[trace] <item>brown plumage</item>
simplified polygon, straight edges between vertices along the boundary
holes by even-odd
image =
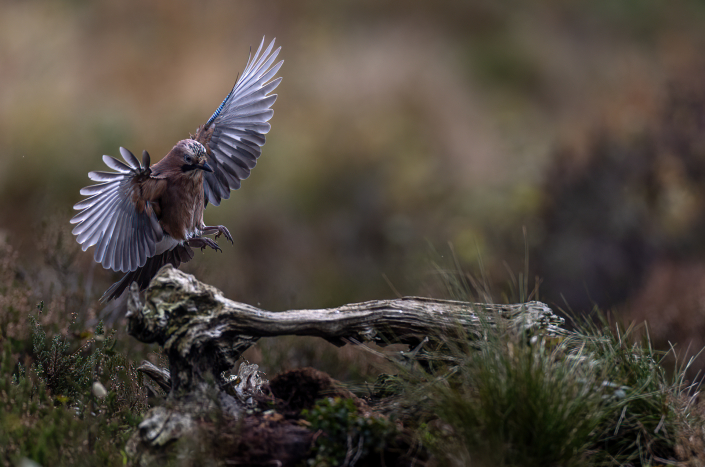
[[[219,205],[221,200],[229,197],[231,189],[239,189],[240,181],[248,177],[260,154],[273,112],[270,108],[278,96],[268,94],[278,86],[282,78],[272,79],[283,62],[272,65],[280,49],[273,51],[273,40],[262,54],[263,40],[257,52],[249,60],[241,77],[209,120],[198,129],[195,136],[178,142],[162,160],[150,167],[150,155],[144,150],[142,165],[129,150],[119,148],[125,163],[108,156],[103,156],[104,163],[117,172],[90,172],[88,177],[101,183],[81,189],[81,194],[90,196],[73,207],[80,211],[70,222],[78,225],[72,230],[84,251],[95,244],[94,259],[106,268],[127,273],[124,277],[105,292],[101,300],[117,298],[134,281],[143,289],[162,266],[169,263],[176,267],[194,257],[191,247],[220,249],[217,243],[205,235],[225,236],[232,243],[232,237],[225,226],[205,226],[203,213],[208,203]]]

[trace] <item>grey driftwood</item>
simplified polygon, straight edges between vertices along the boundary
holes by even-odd
[[[219,290],[167,264],[155,277],[146,291],[144,304],[133,287],[128,298],[128,332],[145,343],[158,342],[164,349],[170,361],[171,392],[190,392],[196,384],[208,379],[227,386],[222,373],[233,370],[242,353],[260,338],[285,335],[317,336],[338,344],[372,342],[379,345],[396,344],[418,345],[424,338],[481,337],[485,326],[499,323],[515,330],[552,335],[562,334],[563,319],[555,315],[546,304],[535,301],[519,304],[499,305],[413,297],[385,300],[375,300],[326,309],[271,312],[225,298]]]
[[[144,455],[145,450],[157,448],[190,432],[199,416],[213,410],[214,404],[228,416],[237,419],[252,401],[264,382],[256,365],[241,365],[236,376],[229,376],[243,352],[260,338],[285,335],[318,336],[336,344],[373,342],[379,345],[407,344],[413,347],[429,340],[441,341],[446,338],[481,339],[488,326],[500,325],[520,333],[552,336],[563,335],[563,319],[555,315],[547,305],[537,301],[506,305],[474,303],[414,297],[370,301],[326,309],[271,312],[225,298],[219,290],[167,265],[160,270],[146,290],[142,300],[135,284],[130,289],[128,299],[128,332],[142,342],[157,343],[164,348],[170,367],[168,372],[146,363],[140,369],[169,393],[169,408],[156,407],[148,413],[133,441],[133,452],[141,452],[141,463],[150,463],[155,459]]]

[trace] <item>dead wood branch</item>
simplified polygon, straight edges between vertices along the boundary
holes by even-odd
[[[318,336],[341,345],[347,340],[354,342],[373,342],[382,345],[397,343],[416,345],[425,337],[438,338],[460,337],[479,338],[486,326],[499,324],[520,332],[562,335],[563,319],[555,315],[548,306],[540,302],[504,305],[475,303],[414,297],[386,300],[375,300],[328,309],[270,312],[225,298],[219,290],[167,265],[155,277],[145,293],[145,303],[141,303],[138,292],[131,288],[128,304],[129,332],[142,342],[157,342],[164,347],[171,363],[172,390],[189,392],[195,384],[209,378],[224,384],[221,373],[232,369],[242,353],[261,337],[287,335]]]

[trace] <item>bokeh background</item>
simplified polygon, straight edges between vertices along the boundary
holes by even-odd
[[[65,314],[85,310],[120,327],[121,302],[101,307],[96,299],[119,275],[102,269],[71,239],[69,221],[88,171],[102,169],[101,154],[118,155],[119,145],[138,153],[145,148],[156,161],[209,117],[228,91],[262,36],[276,37],[284,59],[271,133],[254,173],[226,203],[206,211],[206,223],[227,225],[236,239],[220,253],[201,253],[183,269],[223,290],[231,298],[273,310],[320,307],[413,294],[443,296],[446,292],[438,270],[461,270],[473,275],[498,300],[518,300],[522,280],[552,306],[582,314],[598,306],[626,322],[649,320],[651,338],[663,349],[671,342],[694,353],[705,345],[705,3],[698,1],[659,2],[648,0],[596,1],[296,1],[1,1],[0,14],[0,245],[16,257],[18,275],[32,287],[35,295]],[[296,366],[300,359],[283,355],[279,364]],[[310,359],[323,358],[324,350],[309,349]]]

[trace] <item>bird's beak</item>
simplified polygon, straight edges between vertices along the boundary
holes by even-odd
[[[199,168],[207,172],[213,172],[213,170],[211,166],[206,162],[203,163],[203,164],[199,166]]]

